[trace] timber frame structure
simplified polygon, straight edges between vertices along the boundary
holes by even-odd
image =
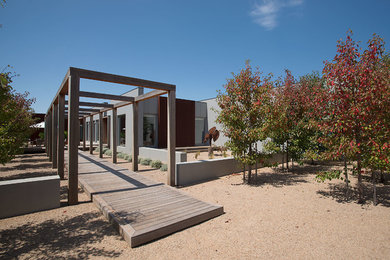
[[[68,119],[68,159],[67,163],[68,177],[68,204],[73,205],[78,203],[78,151],[80,143],[80,121],[81,119],[85,130],[85,117],[91,117],[98,114],[100,119],[99,124],[101,130],[103,113],[112,110],[113,129],[112,129],[114,144],[116,144],[117,137],[116,124],[117,108],[133,104],[133,130],[132,134],[133,138],[132,151],[132,171],[138,171],[138,156],[139,152],[138,137],[138,103],[157,96],[168,94],[167,110],[168,114],[167,126],[168,156],[167,184],[171,186],[175,186],[175,172],[176,162],[175,158],[176,138],[176,93],[176,86],[169,84],[129,77],[70,67],[67,72],[56,94],[47,111],[45,118],[45,142],[46,152],[52,164],[53,169],[57,169],[59,177],[64,180],[64,151],[65,153],[64,133],[65,115]],[[155,89],[154,90],[142,95],[135,97],[131,97],[83,91],[80,90],[80,79],[87,79],[120,84]],[[84,102],[80,102],[80,97],[114,100],[121,101],[115,104]],[[113,163],[117,163],[117,149],[116,145],[112,145],[112,157]],[[100,152],[99,157],[103,157],[103,142],[99,141]],[[90,138],[90,151],[92,154],[92,138]],[[83,146],[85,149],[85,134],[83,140]],[[102,140],[102,131],[100,131],[100,140]],[[69,97],[65,101],[65,95]],[[95,109],[99,107],[102,109]]]

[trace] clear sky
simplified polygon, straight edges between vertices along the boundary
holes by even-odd
[[[0,9],[0,45],[1,49],[0,68],[10,65],[20,76],[14,79],[13,87],[19,92],[29,91],[37,100],[33,107],[36,112],[45,112],[70,66],[170,83],[177,85],[177,98],[199,100],[215,97],[218,90],[222,90],[227,78],[231,77],[231,72],[238,72],[245,64],[245,60],[250,59],[253,66],[259,66],[264,73],[272,73],[276,76],[282,75],[284,69],[290,69],[297,77],[313,71],[322,71],[324,61],[335,57],[337,40],[345,37],[347,29],[352,29],[356,40],[365,48],[367,41],[375,32],[390,42],[390,0],[384,0],[233,0],[199,0],[193,1],[175,0],[117,0],[113,1],[91,0],[33,0],[7,0],[6,6]],[[81,82],[81,90],[120,94],[132,88],[85,80]],[[385,49],[390,49],[388,42]]]

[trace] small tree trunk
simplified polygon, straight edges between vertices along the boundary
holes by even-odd
[[[286,164],[287,168],[287,171],[289,171],[289,163],[288,148],[288,140],[286,143],[286,162],[287,166]]]
[[[358,196],[358,203],[362,204],[364,202],[363,199],[363,187],[362,183],[361,166],[361,162],[359,157],[358,159],[357,164],[358,184],[357,182]]]
[[[248,183],[251,183],[252,181],[252,175],[251,177],[252,171],[252,165],[248,165]]]
[[[361,168],[361,155],[359,152],[357,155],[357,161],[358,181],[357,185],[358,193],[358,203],[362,204],[364,202],[363,199],[363,190]],[[357,144],[361,143],[360,142],[360,134],[359,130],[356,130],[355,139]]]
[[[256,163],[255,168],[256,166],[255,171],[255,181],[257,184],[257,180],[258,166],[258,155],[259,157],[257,143],[255,144],[256,154]]]
[[[380,174],[380,181],[381,183],[385,183],[385,181],[383,169],[381,169]]]
[[[291,171],[293,171],[293,162],[294,162],[292,157],[291,160]]]
[[[250,163],[248,166],[248,183],[251,183],[252,179],[252,175],[251,177],[252,171],[252,166]],[[250,144],[249,149],[249,157],[252,158],[252,144]]]
[[[257,181],[258,166],[258,161],[256,157],[256,161],[255,168],[256,166],[255,171],[255,180]]]
[[[349,182],[348,175],[347,160],[346,156],[344,156],[344,173],[345,177],[346,189],[346,194],[345,194],[347,201],[349,198]]]
[[[376,181],[376,172],[374,171],[372,171],[372,175],[373,189],[373,203],[375,207],[377,204],[377,196]]]
[[[284,165],[285,159],[284,148],[284,144],[281,146],[283,147],[282,150],[282,171],[284,171]]]

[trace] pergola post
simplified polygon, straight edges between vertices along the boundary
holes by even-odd
[[[112,123],[113,135],[112,152],[112,161],[113,163],[117,163],[117,108],[114,108],[112,111]]]
[[[88,117],[90,118],[89,125],[89,143],[90,141],[89,150],[90,154],[93,154],[93,136],[94,138],[93,131],[93,116]]]
[[[103,114],[101,111],[99,114],[99,158],[103,158]]]
[[[58,164],[57,166],[58,170],[58,174],[62,180],[63,178],[64,180],[64,126],[65,120],[64,116],[65,112],[65,95],[61,94],[60,94],[58,98],[58,112],[57,110],[58,116],[58,136],[57,153]]]
[[[51,149],[52,155],[52,167],[53,169],[57,168],[57,148],[58,126],[58,103],[54,103],[52,106],[52,151]]]
[[[45,151],[48,157],[48,144],[47,146],[48,142],[47,143],[48,135],[48,121],[47,116],[49,115],[45,115],[45,121],[44,119],[45,124],[44,133],[44,141]]]
[[[132,140],[133,138],[132,145],[132,171],[138,171],[138,156],[139,152],[138,139],[138,102],[134,102],[133,105],[133,125]]]
[[[83,151],[87,150],[86,149],[86,134],[87,133],[86,129],[87,131],[86,126],[86,119],[84,116],[82,120],[83,126]]]
[[[168,115],[167,121],[168,133],[167,143],[168,153],[168,185],[173,186],[175,186],[176,182],[175,178],[176,164],[175,156],[176,140],[176,102],[175,91],[171,89],[168,93],[167,107]]]
[[[49,161],[52,162],[52,130],[52,115],[51,108],[48,114],[48,121],[47,128],[48,126],[47,147],[48,151]]]
[[[108,148],[111,148],[111,133],[110,135],[111,131],[111,119],[108,115],[107,118],[107,142]]]
[[[78,112],[79,108],[79,89],[80,79],[78,75],[71,72],[68,81],[69,100],[68,107],[68,168],[69,172],[68,187],[68,204],[73,205],[78,203],[78,146],[80,142],[79,133],[79,116]]]

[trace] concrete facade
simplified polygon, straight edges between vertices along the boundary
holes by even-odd
[[[167,163],[168,159],[168,151],[165,149],[159,149],[147,147],[140,147],[139,150],[139,157],[142,158],[148,158],[154,160],[159,160],[165,163]],[[183,152],[176,151],[176,163],[182,162],[186,162],[187,160],[187,153]]]
[[[207,145],[202,142],[206,133],[210,127],[217,126],[217,130],[222,128],[214,122],[217,116],[216,112],[210,111],[210,107],[217,107],[215,99],[211,99],[206,102],[202,101],[195,101],[195,146],[200,146]],[[122,153],[131,154],[131,149],[133,141],[132,139],[133,123],[132,125],[133,117],[133,105],[129,105],[122,107],[117,108],[117,127],[120,123],[119,117],[125,116],[125,145],[117,144],[117,151]],[[138,142],[140,147],[143,147],[144,120],[144,116],[154,116],[158,119],[159,110],[158,97],[155,97],[139,103],[138,130]],[[98,123],[99,117],[98,115],[93,115],[93,142],[98,142],[97,136],[99,135]],[[144,94],[144,88],[136,88],[121,95],[126,96],[135,97]],[[104,113],[104,118],[107,118],[108,129],[113,129],[112,110]],[[89,139],[89,131],[90,118],[86,117],[86,129],[82,130],[86,135],[88,141]],[[113,133],[107,130],[109,135],[109,142],[104,143],[112,149],[113,139]],[[220,138],[215,145],[223,145],[227,139],[221,132]],[[158,129],[155,130],[155,137],[158,141]],[[157,148],[157,145],[151,145],[150,148]],[[117,103],[116,101],[111,101],[111,105]],[[119,126],[117,132],[120,132]],[[117,139],[120,139],[119,134]]]
[[[5,218],[29,213],[56,208],[60,206],[60,179],[58,175],[54,176],[49,176],[5,181],[0,181],[0,218]]]
[[[176,186],[184,186],[215,179],[219,177],[242,171],[242,166],[241,168],[240,163],[230,156],[229,158],[217,159],[188,162],[176,163]]]

